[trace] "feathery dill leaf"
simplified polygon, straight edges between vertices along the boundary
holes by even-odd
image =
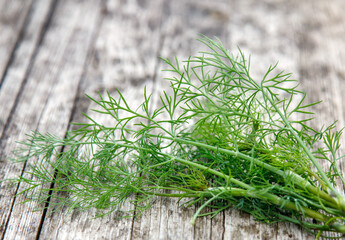
[[[200,206],[193,217],[192,222],[199,216],[214,215],[231,206],[252,214],[255,219],[269,223],[284,221],[295,223],[320,237],[326,231],[345,234],[345,204],[343,192],[336,189],[337,181],[345,182],[338,167],[341,131],[335,131],[335,124],[320,130],[310,127],[312,103],[305,103],[306,94],[298,89],[298,82],[290,78],[290,74],[280,73],[274,75],[275,65],[270,67],[261,80],[253,80],[250,75],[250,62],[240,50],[238,56],[232,55],[220,42],[205,37],[198,39],[210,49],[183,62],[164,59],[172,76],[169,80],[171,94],[163,91],[158,109],[150,110],[152,99],[145,89],[143,103],[132,109],[121,93],[115,98],[109,94],[90,99],[99,106],[98,113],[112,116],[115,125],[105,126],[88,116],[89,123],[78,123],[79,129],[69,132],[66,138],[61,139],[49,134],[33,132],[23,144],[18,158],[24,161],[35,159],[28,174],[33,176],[12,180],[26,183],[28,188],[19,194],[28,194],[28,201],[46,202],[51,196],[57,199],[54,203],[56,208],[67,204],[71,210],[77,208],[85,209],[98,208],[98,215],[102,216],[120,208],[129,198],[137,215],[150,207],[154,196],[185,198],[190,199],[187,204]],[[322,167],[321,162],[329,163],[329,170]]]

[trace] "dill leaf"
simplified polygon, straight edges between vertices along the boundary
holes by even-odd
[[[142,105],[132,108],[120,91],[115,98],[108,93],[98,99],[88,97],[100,107],[96,112],[110,116],[114,121],[113,126],[106,126],[86,114],[87,123],[77,123],[79,129],[68,132],[66,139],[61,139],[48,133],[32,132],[17,153],[17,160],[36,159],[25,177],[21,176],[11,181],[25,183],[27,188],[19,194],[28,194],[28,201],[33,200],[43,203],[52,197],[56,198],[54,207],[68,206],[71,210],[96,208],[100,217],[119,209],[128,199],[133,204],[137,215],[151,207],[154,196],[182,198],[190,199],[187,204],[201,206],[191,218],[193,223],[197,217],[207,215],[214,216],[223,210],[232,207],[252,214],[255,219],[268,223],[283,221],[292,222],[319,236],[328,231],[338,233],[340,237],[345,234],[345,203],[343,191],[337,190],[337,183],[345,181],[338,167],[341,131],[335,131],[335,123],[321,130],[310,127],[312,108],[317,103],[305,103],[306,94],[298,89],[298,82],[283,72],[275,73],[276,65],[270,66],[261,80],[255,81],[250,74],[250,62],[240,50],[238,55],[233,55],[219,41],[204,37],[199,40],[210,49],[184,61],[163,59],[169,68],[164,71],[170,72],[170,93],[163,92],[157,109],[150,110],[152,99],[145,89]],[[321,167],[328,162],[329,168]]]

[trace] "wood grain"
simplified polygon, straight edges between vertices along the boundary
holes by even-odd
[[[5,73],[3,73],[3,81],[1,82],[0,95],[0,102],[5,102],[7,103],[0,106],[0,134],[1,136],[12,110],[16,107],[16,102],[20,96],[29,74],[31,70],[31,64],[37,53],[37,51],[45,31],[45,24],[49,19],[50,10],[54,7],[52,1],[37,1],[31,6],[31,10],[27,17],[25,27],[22,31],[20,40],[17,44],[15,51],[13,51],[11,64],[7,68]],[[6,46],[7,50],[10,47]],[[15,41],[9,41],[13,43]]]
[[[92,10],[98,7],[93,1],[87,2],[66,1],[56,6],[55,13],[51,20],[51,27],[47,30],[43,39],[39,47],[37,55],[33,61],[28,78],[16,107],[13,112],[7,127],[4,131],[2,138],[2,145],[7,151],[3,153],[9,156],[9,152],[16,146],[15,140],[23,140],[25,136],[30,130],[49,131],[63,137],[68,126],[72,109],[85,61],[93,28],[96,21],[92,18],[96,17]],[[22,196],[14,199],[6,198],[1,202],[2,210],[7,212],[1,217],[9,217],[6,224],[6,229],[2,232],[4,239],[33,239],[38,235],[43,214],[42,211],[35,212],[31,211],[36,207],[34,202],[23,204],[19,204],[24,200]],[[12,165],[7,164],[1,168],[5,178],[10,178],[19,173],[20,174],[25,165],[21,164],[14,170]],[[4,195],[13,195],[13,191],[17,188],[2,186],[1,191],[5,191]],[[22,190],[24,186],[18,186],[18,191]],[[79,9],[79,11],[72,10],[70,9]],[[87,9],[89,14],[85,15]],[[11,136],[16,136],[15,139]]]
[[[84,95],[84,91],[94,97],[107,90],[115,95],[118,88],[130,100],[130,104],[136,105],[140,102],[144,86],[153,93],[154,107],[162,90],[168,87],[161,70],[165,67],[159,57],[175,57],[184,59],[204,48],[195,40],[200,34],[219,37],[226,46],[236,52],[239,46],[252,60],[252,75],[259,79],[269,66],[279,61],[278,69],[293,73],[293,77],[300,80],[302,89],[309,93],[309,101],[325,100],[322,104],[315,108],[317,115],[315,126],[320,126],[338,119],[339,126],[344,126],[345,54],[345,2],[340,0],[325,1],[321,0],[294,1],[272,0],[257,1],[253,0],[193,0],[189,1],[147,0],[83,0],[45,0],[15,1],[0,0],[0,180],[22,175],[27,164],[12,164],[7,159],[11,157],[11,152],[30,130],[48,131],[63,137],[72,121],[85,121],[80,112],[92,113],[91,109],[95,107]],[[184,208],[176,199],[156,198],[152,208],[139,218],[115,219],[121,213],[115,212],[104,218],[92,219],[95,215],[94,210],[84,212],[74,211],[68,215],[65,209],[32,212],[36,203],[19,204],[26,196],[12,197],[25,186],[9,186],[8,182],[0,182],[0,239],[303,239],[313,239],[313,237],[295,225],[283,223],[269,225],[255,221],[250,215],[229,208],[212,219],[206,217],[198,219],[194,226],[189,223],[196,208]],[[108,119],[93,115],[100,121],[111,124]],[[134,209],[130,204],[125,204],[124,209]],[[340,167],[345,168],[344,161]]]
[[[29,13],[31,8],[32,0],[24,1],[16,0],[12,1],[2,0],[0,3],[0,53],[1,51],[0,58],[0,86],[4,78],[5,73],[11,61],[17,45],[20,41],[22,31],[26,29],[25,25],[27,20],[27,16]]]

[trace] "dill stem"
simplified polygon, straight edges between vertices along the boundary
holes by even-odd
[[[297,207],[297,205],[291,201],[285,200],[273,194],[266,192],[262,193],[253,187],[234,178],[230,177],[230,176],[210,168],[197,163],[167,154],[160,152],[157,153],[164,156],[181,163],[201,169],[218,176],[241,187],[246,189],[242,189],[230,187],[209,188],[206,192],[206,194],[208,190],[210,194],[214,191],[218,191],[230,192],[232,196],[237,196],[257,198],[266,201],[268,201],[274,204],[283,208],[298,211],[307,216],[322,222],[326,222],[330,220],[330,217],[309,208],[301,206]],[[179,194],[164,194],[154,193],[154,195],[162,196],[181,197],[193,197],[193,195]],[[140,149],[155,152],[151,149],[134,146],[126,144],[116,144],[123,147],[126,147],[136,149]],[[345,226],[338,226],[336,230],[345,234]],[[187,139],[182,141],[188,141]],[[201,142],[197,144],[202,144]]]
[[[255,188],[249,187],[251,189],[243,189],[231,187],[216,187],[214,188],[209,188],[203,191],[196,191],[193,193],[163,193],[149,192],[145,192],[145,194],[160,196],[165,197],[175,197],[182,198],[186,197],[190,198],[205,197],[211,197],[217,195],[221,200],[221,195],[225,195],[228,194],[233,197],[247,197],[260,199],[264,201],[267,201],[281,207],[282,208],[296,211],[301,213],[308,217],[309,217],[324,223],[330,221],[332,218],[325,215],[309,208],[301,206],[297,208],[296,204],[288,200],[285,200],[273,194],[267,193],[260,193],[260,191],[255,191]],[[326,228],[334,229],[342,233],[345,233],[345,226],[337,224],[332,225],[324,226],[322,227],[328,229]]]
[[[196,146],[202,147],[216,151],[222,152],[230,155],[235,156],[248,161],[252,161],[268,170],[269,170],[285,178],[290,178],[291,181],[298,186],[303,189],[305,189],[312,193],[316,196],[320,197],[323,203],[335,209],[338,209],[339,203],[332,197],[328,194],[312,185],[306,180],[297,174],[291,171],[283,171],[275,167],[261,161],[257,159],[246,155],[238,151],[234,151],[227,149],[221,148],[198,142],[183,139],[160,135],[159,137],[170,140],[182,143],[189,144]],[[160,152],[158,154],[171,158],[166,163],[175,160],[179,162],[205,170],[215,175],[223,178],[232,182],[233,183],[246,189],[250,189],[250,186],[244,183],[225,174],[215,170],[209,167],[206,167],[200,164],[176,157]],[[154,150],[147,148],[125,144],[110,142],[104,142],[104,144],[116,144],[116,145],[133,149],[139,149],[148,151],[155,152]],[[147,134],[147,136],[155,136],[157,135],[151,134]],[[344,213],[344,208],[339,209]],[[161,165],[165,163],[159,163],[157,166]],[[87,144],[87,142],[83,142],[82,144]]]
[[[320,221],[325,222],[329,220],[329,217],[321,213],[315,211],[309,208],[301,206],[302,207],[297,207],[294,203],[288,200],[285,200],[273,194],[267,193],[262,193],[254,188],[251,187],[250,189],[246,190],[230,187],[219,187],[217,188],[209,188],[208,191],[215,192],[223,191],[225,192],[229,192],[234,196],[245,196],[253,198],[257,198],[268,201],[283,208],[290,209],[301,212],[303,212],[308,216],[315,219]]]
[[[286,126],[290,131],[293,135],[297,141],[302,147],[318,171],[329,190],[335,195],[336,195],[337,199],[336,204],[340,207],[342,211],[345,211],[345,197],[344,195],[339,193],[334,187],[319,164],[316,159],[300,137],[298,135],[294,129],[292,128],[291,124],[286,117],[279,109],[272,99],[268,97],[267,93],[263,90],[262,91],[263,95],[264,95],[276,110],[286,125]]]
[[[331,183],[323,170],[309,149],[298,135],[294,129],[292,127],[290,122],[278,107],[271,97],[270,98],[264,89],[264,88],[261,84],[260,88],[259,86],[253,79],[252,82],[257,85],[260,89],[264,98],[268,100],[282,119],[288,129],[292,134],[300,145],[301,145],[303,149],[318,171],[318,172],[321,176],[323,181],[325,182],[327,187],[339,197],[343,198],[334,187]],[[342,209],[345,209],[344,203],[339,202],[339,204],[341,204]]]
[[[226,192],[230,192],[232,196],[240,196],[245,197],[258,198],[265,201],[268,201],[283,208],[297,211],[305,215],[321,222],[325,223],[331,220],[332,218],[328,216],[306,207],[302,206],[297,207],[297,205],[291,201],[285,200],[273,194],[267,193],[261,193],[257,191],[245,190],[236,188],[228,187],[221,187],[217,188],[209,188],[208,191],[215,192],[223,191]],[[329,225],[329,227],[336,229],[338,232],[345,233],[345,225],[335,224],[333,225]]]
[[[306,189],[310,192],[322,198],[324,203],[325,203],[331,207],[336,208],[340,205],[337,201],[328,194],[321,190],[313,186],[306,180],[301,177],[297,174],[291,171],[284,171],[280,170],[275,167],[261,161],[255,158],[246,155],[238,151],[234,151],[222,148],[217,147],[202,143],[178,138],[174,138],[166,136],[159,136],[162,138],[192,145],[202,147],[216,151],[222,152],[248,161],[252,161],[268,170],[277,174],[283,177],[290,177],[291,181],[302,189]],[[341,208],[342,212],[345,208]],[[217,175],[221,177],[221,175]]]

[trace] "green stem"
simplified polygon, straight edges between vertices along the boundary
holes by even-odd
[[[332,197],[328,194],[312,185],[312,184],[297,174],[291,171],[284,171],[284,175],[282,175],[284,178],[289,177],[295,184],[301,188],[308,190],[311,194],[312,193],[326,201],[323,201],[323,203],[325,203],[329,206],[335,208],[339,207],[338,206],[338,202]]]
[[[302,222],[298,220],[281,214],[277,214],[278,217],[286,221],[291,222],[295,224],[300,225],[303,227],[306,227],[307,231],[309,229],[315,229],[323,231],[329,231],[338,232],[338,230],[336,229],[340,228],[336,225],[335,224],[334,229],[329,229],[331,228],[327,225],[315,224],[303,221],[304,222]],[[343,229],[345,228],[341,228]],[[343,231],[345,230],[341,230]]]
[[[209,167],[187,160],[177,157],[172,156],[168,154],[160,153],[159,154],[170,158],[175,160],[176,161],[184,164],[190,166],[196,167],[196,168],[204,170],[217,176],[224,178],[224,179],[233,183],[237,185],[246,189],[253,189],[251,186],[243,182],[231,177],[230,176],[215,170]]]
[[[339,193],[334,187],[327,176],[310,150],[294,129],[292,128],[291,124],[286,117],[280,110],[273,100],[274,99],[270,98],[264,90],[262,86],[260,88],[263,95],[271,104],[279,115],[283,121],[286,125],[287,129],[290,131],[297,141],[302,147],[304,151],[312,162],[318,171],[318,172],[328,188],[329,191],[337,197],[336,202],[336,204],[340,207],[342,211],[345,211],[345,196]]]
[[[173,138],[165,136],[159,136],[169,140],[201,147],[220,152],[228,154],[242,159],[248,161],[253,162],[260,166],[285,178],[289,176],[292,182],[296,185],[303,189],[307,189],[308,191],[325,200],[324,203],[331,207],[336,207],[340,204],[328,194],[310,184],[309,182],[301,177],[297,174],[290,171],[283,171],[279,169],[261,161],[257,159],[246,155],[240,152],[217,147],[202,143],[193,141],[186,140],[178,138]]]
[[[330,217],[327,216],[311,209],[303,206],[297,207],[295,203],[283,199],[273,194],[267,193],[261,193],[257,192],[255,188],[229,176],[213,169],[211,169],[200,164],[196,163],[180,158],[171,156],[167,154],[159,153],[162,155],[168,157],[177,161],[181,163],[201,169],[209,172],[213,174],[221,177],[233,183],[246,189],[246,190],[235,188],[230,187],[224,188],[226,187],[212,188],[208,189],[208,191],[218,191],[217,197],[220,190],[225,192],[226,191],[230,191],[234,196],[238,195],[239,196],[247,196],[264,200],[287,209],[291,209],[306,215],[307,216],[322,222],[326,222],[330,220]],[[343,227],[340,225],[333,225],[337,230],[345,234],[345,226]]]
[[[204,191],[196,191],[193,194],[189,193],[179,193],[175,194],[169,193],[164,193],[144,192],[147,194],[166,197],[176,197],[180,198],[187,197],[191,197],[193,198],[205,196],[206,197],[212,197],[202,206],[204,207],[213,200],[221,195],[228,193],[232,196],[237,197],[247,197],[260,199],[264,201],[267,201],[283,208],[296,211],[308,217],[312,218],[321,222],[325,223],[331,220],[332,218],[309,208],[301,206],[297,207],[295,203],[281,198],[273,194],[267,193],[262,193],[255,191],[255,189],[251,187],[250,189],[243,189],[231,187],[219,187],[215,188],[209,188]],[[339,231],[337,232],[345,233],[345,226],[338,223],[336,223],[326,226],[316,225],[317,229],[330,230]],[[297,220],[287,217],[286,220],[299,224]],[[195,222],[195,215],[193,219]]]
[[[119,146],[135,149],[139,149],[154,152],[158,154],[169,158],[173,160],[189,166],[204,170],[215,175],[223,178],[228,181],[233,183],[245,189],[242,189],[229,187],[225,188],[223,187],[215,188],[211,188],[207,191],[215,191],[219,193],[219,191],[230,191],[232,195],[237,196],[247,196],[261,199],[282,207],[288,209],[294,210],[306,215],[319,221],[325,222],[329,221],[329,217],[306,207],[301,206],[297,207],[296,204],[291,202],[292,201],[285,200],[273,194],[265,192],[261,193],[259,192],[253,187],[243,182],[231,177],[230,176],[215,170],[200,164],[187,160],[164,153],[160,152],[156,152],[151,149],[125,144],[116,143]],[[179,139],[181,143],[182,142],[196,145],[197,146],[207,147],[214,150],[220,150],[218,148],[201,143],[193,142],[186,140]],[[338,226],[337,230],[345,234],[345,227]],[[237,153],[237,155],[241,155],[251,160],[253,159],[241,153]],[[276,170],[273,166],[267,166],[273,170]],[[277,171],[284,173],[284,172],[280,170]],[[234,154],[231,150],[230,154]]]
[[[166,136],[159,136],[159,137],[170,140],[195,146],[197,146],[224,153],[240,158],[244,160],[251,161],[264,168],[281,176],[285,178],[290,177],[291,181],[296,185],[303,189],[306,189],[310,192],[321,198],[323,203],[333,208],[338,209],[339,204],[343,212],[345,207],[343,209],[341,202],[337,201],[328,194],[310,184],[309,182],[298,175],[290,171],[283,171],[259,160],[237,151],[234,151],[209,145],[203,143],[177,138]],[[199,168],[205,170],[217,176],[221,177],[234,183],[244,188],[249,189],[250,186],[242,182],[235,179],[231,178],[227,175],[215,170],[193,162],[186,160],[180,158],[174,157],[174,159],[182,163]],[[151,149],[125,144],[115,143],[118,145],[124,147],[135,149],[148,150],[152,151]],[[167,154],[159,153],[160,154],[172,158],[172,156]],[[149,136],[153,136],[157,137],[157,135],[151,134],[146,134]],[[108,144],[114,144],[113,142]],[[88,144],[84,142],[83,144]]]
[[[267,193],[261,193],[253,191],[234,188],[226,187],[220,187],[218,188],[209,188],[208,191],[217,193],[220,191],[224,192],[228,191],[234,196],[240,196],[244,197],[245,196],[259,199],[270,202],[274,204],[283,208],[292,210],[296,211],[321,222],[325,223],[331,220],[332,218],[316,211],[306,207],[301,206],[297,207],[295,203],[291,202],[292,201],[285,200],[273,194]],[[345,226],[338,223],[328,226],[339,232],[345,233]]]
[[[193,226],[196,220],[203,208],[204,208],[208,205],[214,200],[218,198],[218,197],[224,193],[220,192],[219,193],[213,196],[209,199],[201,206],[198,209],[194,215],[191,222],[192,224]]]
[[[335,193],[339,194],[331,183],[323,170],[309,149],[305,144],[304,142],[292,127],[290,122],[277,106],[277,105],[271,97],[269,97],[265,90],[264,90],[262,85],[260,88],[258,84],[258,87],[261,91],[264,98],[268,100],[274,108],[281,118],[286,125],[286,127],[291,133],[302,147],[304,151],[312,162],[318,171],[318,172],[321,176],[323,181],[325,182],[327,187]]]

